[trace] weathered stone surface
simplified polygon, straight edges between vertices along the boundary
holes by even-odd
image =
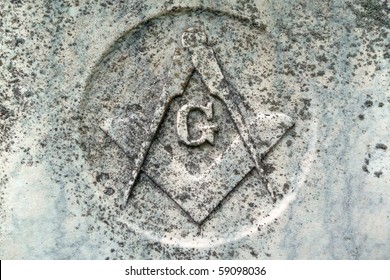
[[[379,0],[345,1],[170,1],[149,1],[37,1],[4,1],[0,3],[1,26],[0,75],[0,216],[0,257],[34,259],[126,259],[130,258],[187,259],[213,258],[328,259],[388,259],[390,250],[390,165],[389,152],[390,139],[389,2]]]

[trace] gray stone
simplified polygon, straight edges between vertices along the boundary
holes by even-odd
[[[1,2],[0,97],[0,258],[5,259],[362,259],[388,259],[390,250],[390,174],[389,145],[390,139],[389,2],[379,0],[341,1],[177,1],[150,1],[98,1],[13,1]]]

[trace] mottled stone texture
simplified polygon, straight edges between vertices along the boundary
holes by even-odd
[[[0,258],[5,259],[389,259],[390,255],[390,4],[387,0],[325,1],[314,0],[243,1],[87,1],[14,1],[0,0]],[[284,194],[274,200],[253,170],[199,226],[152,180],[164,171],[153,165],[153,159],[167,150],[167,143],[174,141],[176,112],[186,104],[188,95],[176,100],[167,112],[157,134],[158,142],[150,149],[158,151],[158,143],[166,148],[150,155],[127,204],[121,204],[123,188],[128,181],[132,162],[99,127],[114,112],[127,118],[143,118],[136,100],[144,100],[146,118],[154,111],[157,93],[163,88],[165,73],[172,60],[172,53],[186,22],[205,26],[213,49],[226,80],[237,93],[235,101],[249,124],[260,114],[287,114],[295,124],[262,159],[267,176]],[[184,92],[195,94],[204,107],[211,99],[222,130],[216,134],[215,151],[205,146],[193,157],[198,160],[213,155],[200,164],[180,150],[178,156],[189,173],[194,174],[211,164],[238,136],[234,122],[221,102],[202,95],[210,89],[195,72]],[[177,199],[186,201],[191,194],[181,193]],[[201,117],[195,114],[190,122],[202,122]],[[127,90],[123,91],[124,81],[128,81]],[[162,163],[168,158],[158,157]]]

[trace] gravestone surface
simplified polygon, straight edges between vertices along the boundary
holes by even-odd
[[[390,2],[382,0],[330,1],[283,0],[231,1],[76,1],[0,1],[0,216],[0,258],[5,259],[389,259],[390,249]]]

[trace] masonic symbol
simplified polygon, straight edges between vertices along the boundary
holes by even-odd
[[[262,159],[293,124],[292,119],[284,114],[276,113],[258,115],[248,124],[239,109],[235,96],[223,74],[212,49],[207,43],[207,36],[203,30],[192,28],[184,31],[181,38],[182,47],[176,48],[165,82],[163,90],[160,96],[151,121],[146,127],[137,127],[129,125],[130,119],[117,117],[105,120],[99,127],[115,142],[134,164],[128,184],[128,188],[124,190],[123,205],[127,204],[131,191],[141,171],[145,174],[186,212],[196,223],[201,224],[218,205],[253,168],[258,178],[271,197],[275,201],[280,193],[267,176]],[[172,100],[176,97],[183,95],[189,80],[194,71],[199,74],[210,95],[223,103],[227,110],[237,131],[238,135],[208,169],[196,176],[181,168],[183,165],[175,155],[163,148],[162,144],[155,141],[155,136]],[[186,104],[179,109],[176,116],[176,128],[178,140],[180,144],[195,148],[208,143],[214,146],[215,136],[218,126],[213,123],[213,102],[205,104]],[[200,128],[200,136],[192,137],[189,132],[188,120],[189,114],[193,111],[198,111],[209,124]],[[131,144],[134,140],[135,130],[142,130],[141,144],[135,149]],[[123,134],[131,126],[131,131]]]

